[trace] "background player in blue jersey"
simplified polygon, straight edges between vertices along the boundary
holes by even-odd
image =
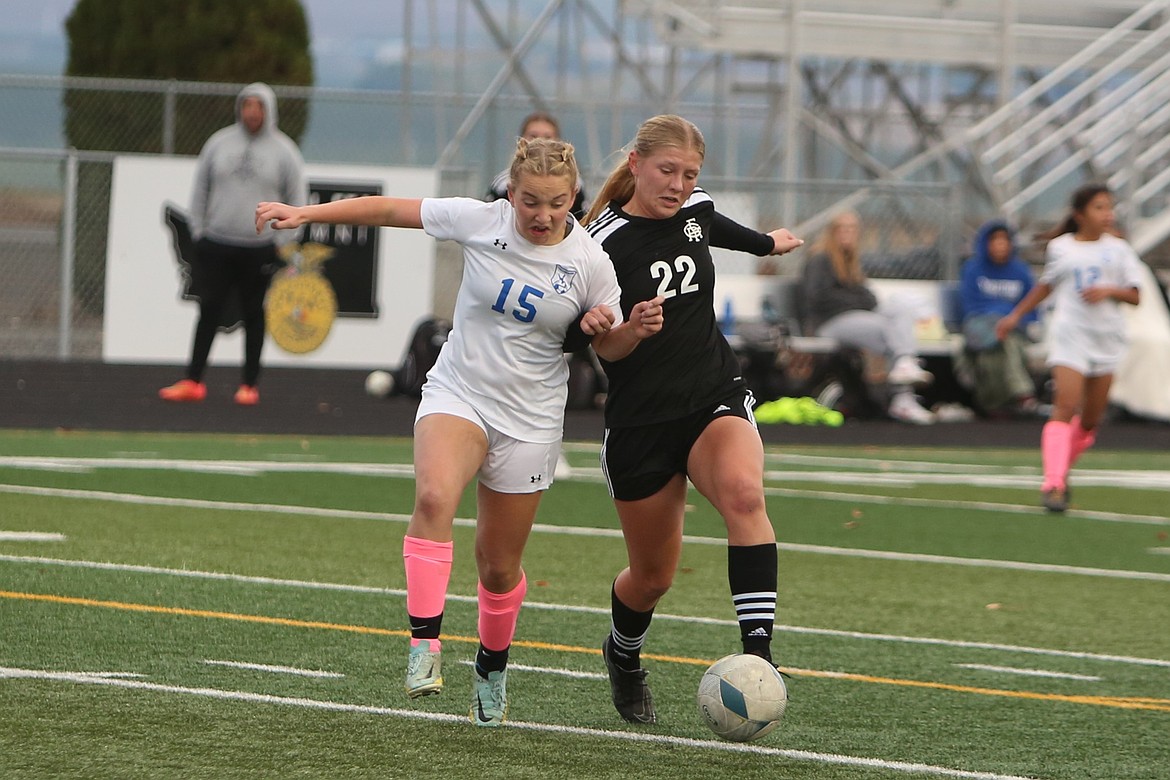
[[[614,268],[600,247],[569,214],[579,177],[572,146],[561,141],[520,139],[511,169],[509,199],[488,203],[466,198],[411,199],[363,197],[298,208],[262,202],[256,210],[256,225],[289,228],[312,222],[421,228],[434,237],[462,243],[465,268],[454,311],[452,331],[424,385],[414,427],[415,505],[403,544],[412,637],[406,679],[406,693],[413,698],[442,691],[440,630],[453,555],[452,526],[460,498],[469,482],[478,476],[476,548],[480,644],[476,658],[471,718],[477,725],[498,726],[506,715],[506,663],[526,585],[521,559],[542,492],[551,484],[562,438],[568,371],[561,347],[567,332],[578,321],[599,355],[617,360],[661,328],[663,317],[660,299],[631,306],[623,323]]]
[[[1041,448],[1044,477],[1041,489],[1043,506],[1052,512],[1064,512],[1068,504],[1067,474],[1081,453],[1092,444],[1106,408],[1113,374],[1127,346],[1126,324],[1119,303],[1139,304],[1141,261],[1128,243],[1114,234],[1114,203],[1108,187],[1092,183],[1075,191],[1069,215],[1049,234],[1044,271],[1035,287],[996,325],[997,338],[1004,339],[1026,315],[1051,294],[1055,299],[1048,327],[1048,364],[1052,370],[1054,392],[1052,412],[1042,431]]]
[[[639,657],[657,602],[669,590],[680,558],[688,478],[725,519],[728,535],[728,575],[744,650],[769,659],[776,600],[777,556],[774,531],[766,511],[763,487],[763,446],[752,414],[753,398],[741,375],[739,362],[717,325],[713,302],[715,274],[710,245],[746,251],[760,256],[785,253],[804,243],[782,228],[767,234],[745,228],[718,214],[709,195],[695,186],[705,155],[704,137],[692,123],[676,115],[649,118],[639,129],[631,150],[606,182],[585,223],[610,256],[622,289],[622,311],[631,312],[639,299],[662,298],[665,318],[661,332],[620,361],[603,360],[609,381],[602,462],[623,530],[630,564],[615,577],[611,592],[612,627],[603,647],[615,708],[629,722],[655,722],[656,714]]]

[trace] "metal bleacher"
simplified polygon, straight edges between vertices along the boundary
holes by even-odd
[[[662,18],[662,34],[706,48],[743,54],[786,55],[794,33],[789,20],[797,18],[799,51],[804,55],[976,65],[992,68],[1012,61],[1016,67],[1050,68],[1060,65],[1147,4],[1130,0],[947,0],[794,0],[678,0],[652,3]],[[1142,37],[1140,31],[1130,37],[1135,42]]]
[[[991,208],[1023,225],[1043,223],[1064,207],[1070,189],[1084,180],[1106,180],[1115,191],[1131,242],[1142,255],[1170,239],[1170,0],[882,0],[673,0],[648,0],[661,36],[673,45],[788,63],[786,140],[831,123],[844,127],[849,116],[825,117],[826,105],[810,106],[800,79],[820,63],[846,60],[892,63],[926,63],[942,69],[962,67],[981,74],[996,89],[993,103],[972,102],[963,116],[927,125],[915,154],[886,167],[871,166],[873,181],[907,181],[940,175],[940,162],[959,160],[969,186],[979,189]],[[848,199],[797,227],[806,235],[820,228],[830,212],[850,204]],[[918,111],[923,118],[942,113],[925,95]]]

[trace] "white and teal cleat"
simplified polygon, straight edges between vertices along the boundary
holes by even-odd
[[[500,726],[504,722],[507,710],[506,679],[507,671],[491,671],[486,679],[476,673],[470,711],[470,718],[477,726],[490,727]]]
[[[415,699],[423,696],[440,694],[444,685],[441,671],[441,646],[438,640],[423,640],[416,645],[411,646],[408,658],[405,688],[408,698]]]

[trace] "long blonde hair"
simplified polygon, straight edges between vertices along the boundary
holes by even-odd
[[[644,159],[665,146],[697,151],[701,159],[705,157],[705,141],[702,134],[693,123],[677,115],[658,115],[642,123],[629,150],[635,151]],[[635,181],[629,167],[629,152],[626,152],[602,187],[582,223],[589,224],[612,200],[620,206],[629,202],[634,193]]]
[[[540,176],[562,176],[567,178],[571,187],[575,188],[580,178],[573,145],[562,140],[540,138],[532,139],[519,138],[517,142],[517,146],[509,172],[510,181],[509,188],[519,181],[521,176],[527,175]]]
[[[863,284],[866,278],[861,266],[859,244],[851,248],[842,247],[837,236],[838,229],[847,221],[852,221],[860,225],[860,220],[857,214],[851,211],[844,211],[834,216],[813,248],[813,252],[827,255],[835,276],[839,282],[847,284]]]

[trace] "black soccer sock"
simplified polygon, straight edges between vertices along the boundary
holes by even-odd
[[[611,585],[611,632],[609,652],[611,658],[619,668],[629,671],[637,671],[640,667],[640,651],[643,645],[653,616],[653,609],[645,612],[640,612],[632,609],[623,603],[616,594],[616,590]]]
[[[777,548],[775,542],[757,545],[728,547],[728,579],[740,629],[744,652],[760,656],[772,662],[770,647],[774,625],[777,596]]]
[[[480,644],[477,651],[475,663],[476,673],[485,680],[490,672],[503,671],[507,665],[510,647],[499,651],[491,651]]]
[[[437,616],[423,618],[408,614],[409,621],[412,639],[438,639],[440,635],[442,619],[444,613],[440,612]]]

